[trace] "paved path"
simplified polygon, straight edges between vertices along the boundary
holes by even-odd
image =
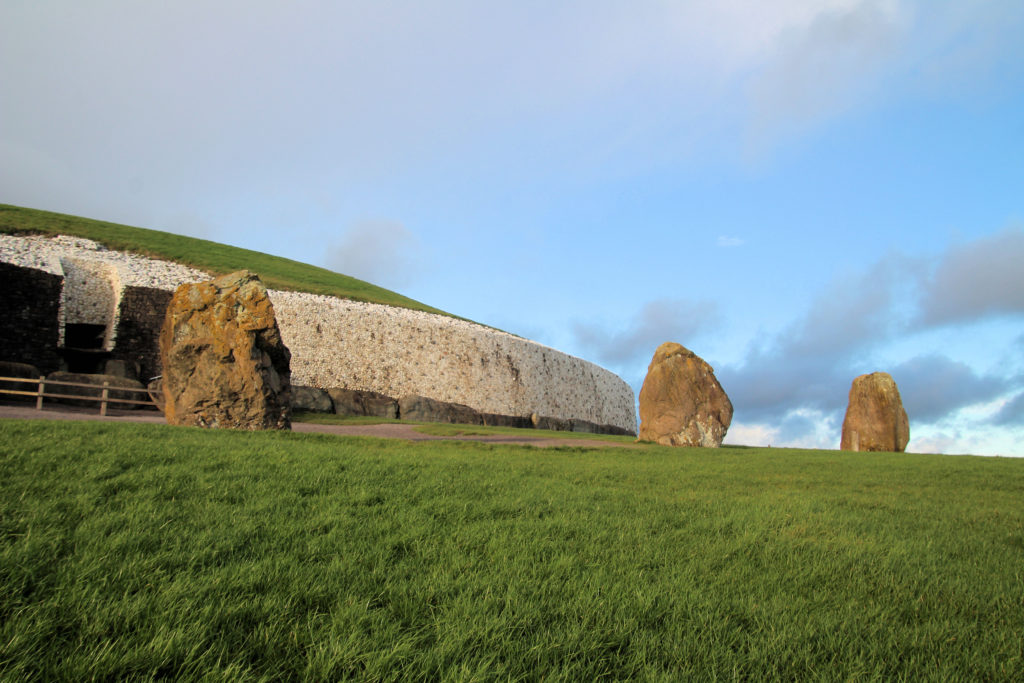
[[[342,436],[366,436],[384,438],[395,438],[413,441],[442,440],[471,441],[498,444],[527,445],[538,447],[586,447],[593,448],[620,447],[631,448],[634,444],[589,439],[537,437],[510,435],[439,436],[426,434],[416,431],[416,425],[392,423],[373,425],[324,425],[295,422],[292,430],[299,433],[318,433]],[[137,423],[166,424],[163,416],[153,411],[123,411],[111,410],[107,417],[101,417],[96,409],[59,405],[47,405],[40,411],[28,404],[0,403],[0,418],[103,421]]]

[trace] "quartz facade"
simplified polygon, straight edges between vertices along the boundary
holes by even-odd
[[[634,394],[627,382],[599,366],[520,337],[472,323],[440,315],[313,294],[271,290],[270,295],[284,342],[292,352],[291,369],[293,384],[372,391],[394,397],[412,394],[466,405],[485,413],[526,416],[533,413],[564,419],[578,419],[637,431]],[[94,242],[79,238],[0,235],[0,262],[48,273],[63,280],[58,324],[49,324],[46,334],[63,329],[65,322],[101,323],[109,327],[105,343],[115,358],[127,354],[146,378],[159,372],[155,352],[144,347],[157,338],[164,313],[153,308],[166,305],[169,295],[179,284],[210,279],[210,274],[177,264],[109,250]]]

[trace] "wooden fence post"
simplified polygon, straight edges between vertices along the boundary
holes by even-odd
[[[45,383],[45,376],[40,375],[37,395],[36,410],[42,410],[43,398]]]
[[[107,402],[109,395],[109,381],[104,381],[101,400],[101,406],[100,415],[104,418],[107,414]]]

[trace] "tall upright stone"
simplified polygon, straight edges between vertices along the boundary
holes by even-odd
[[[733,411],[731,402],[715,376],[711,366],[695,354],[678,343],[666,342],[658,347],[650,364],[639,397],[640,425],[638,440],[655,442],[663,445],[716,447],[720,446],[731,422]]]
[[[291,394],[290,375],[290,353],[282,341],[272,305],[265,287],[256,275],[248,271],[240,271],[205,282],[181,285],[174,294],[168,306],[160,338],[160,349],[163,368],[162,388],[165,399],[165,415],[170,424],[242,429],[290,429]]]
[[[896,383],[888,373],[876,372],[856,377],[853,381],[849,394],[849,401],[842,428],[840,449],[847,451],[870,451],[903,452],[909,440],[909,424]]]

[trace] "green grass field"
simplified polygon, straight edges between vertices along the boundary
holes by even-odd
[[[0,680],[182,679],[227,680],[1020,680],[1024,665],[1024,460],[772,449],[541,449],[448,442],[417,443],[285,433],[237,433],[143,425],[2,420],[0,432]]]
[[[474,425],[439,423],[425,423],[417,427],[417,431],[426,434],[438,436],[518,436],[529,438],[584,440],[599,442],[621,443],[642,446],[650,446],[654,444],[646,442],[638,443],[635,436],[599,434],[594,434],[583,432],[563,431],[539,429],[529,429],[483,425]]]
[[[268,288],[313,293],[436,313],[456,317],[422,303],[364,281],[314,266],[283,258],[201,239],[28,208],[0,204],[0,233],[70,235],[92,239],[110,248],[181,263],[218,275],[245,269],[258,273]]]

